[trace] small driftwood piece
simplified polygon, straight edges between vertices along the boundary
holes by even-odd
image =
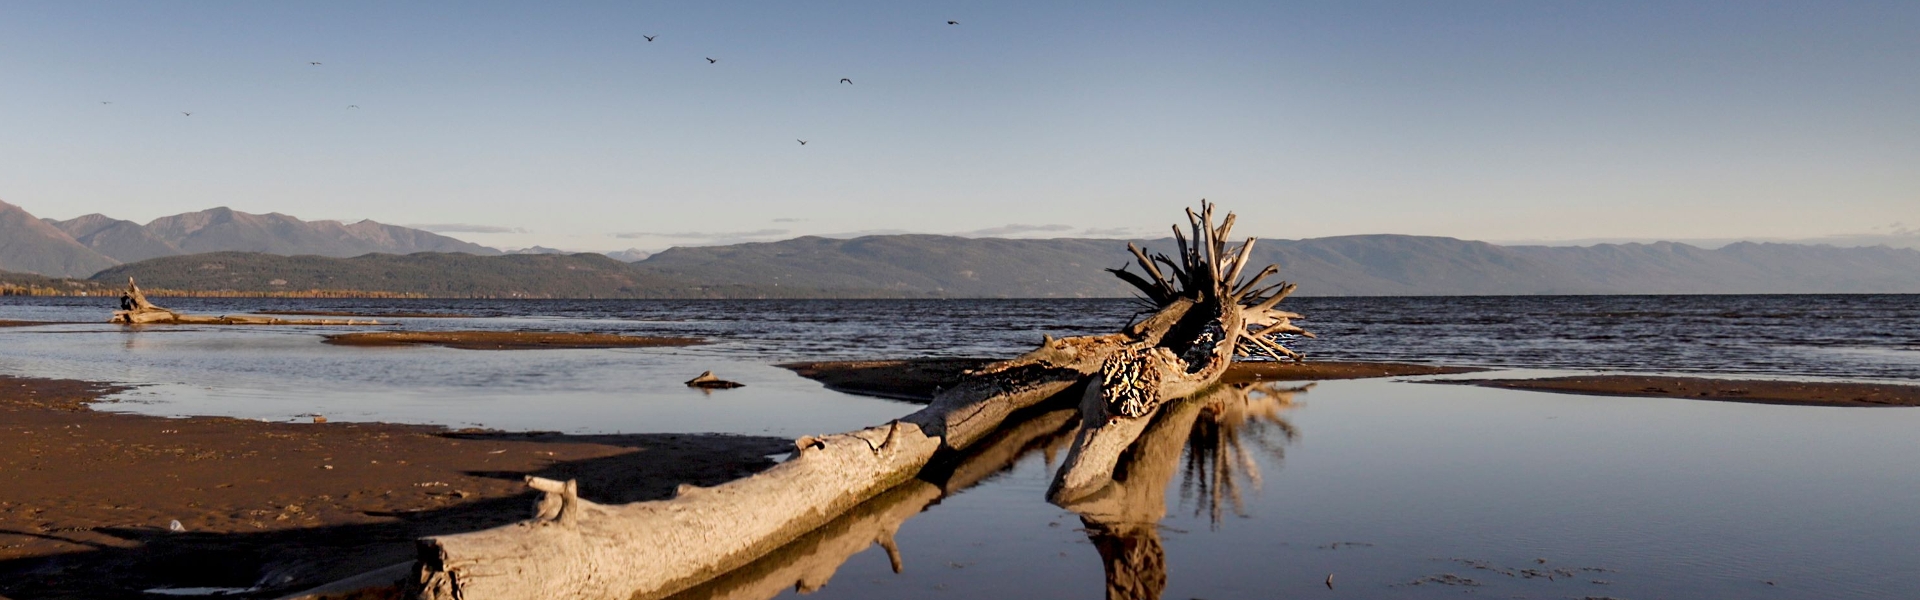
[[[1212,238],[1225,236],[1231,224],[1200,236],[1202,218],[1188,211],[1197,235],[1190,247],[1182,236],[1182,262],[1175,264],[1164,256],[1141,260],[1158,284],[1121,270],[1114,273],[1143,290],[1155,313],[1119,333],[1044,340],[1040,347],[1021,356],[978,369],[918,412],[884,425],[841,434],[800,438],[790,459],[756,475],[709,488],[683,486],[674,499],[604,506],[539,483],[548,498],[536,519],[493,529],[421,539],[410,595],[416,598],[446,600],[577,598],[646,599],[670,595],[747,564],[915,476],[940,453],[962,451],[997,431],[1008,417],[1091,379],[1088,393],[1126,405],[1121,413],[1139,421],[1151,416],[1161,399],[1192,394],[1218,378],[1242,341],[1298,330],[1285,320],[1295,316],[1270,310],[1291,286],[1254,289],[1259,280],[1277,270],[1269,267],[1237,289],[1224,284],[1241,269]],[[1160,276],[1155,261],[1175,268],[1173,277]],[[1096,457],[1077,443],[1068,456]],[[1203,214],[1210,220],[1212,206],[1203,204]]]
[[[269,325],[380,325],[377,320],[337,319],[282,319],[274,317],[243,315],[209,316],[184,314],[154,305],[146,298],[130,276],[128,288],[120,298],[120,310],[115,311],[109,322],[129,325],[152,324]]]
[[[743,387],[744,384],[721,379],[716,376],[710,371],[705,371],[702,374],[684,383],[689,387],[705,389],[729,389]]]

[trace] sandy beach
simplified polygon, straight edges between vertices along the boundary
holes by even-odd
[[[295,316],[326,316],[349,317],[386,318],[474,318],[474,315],[456,313],[434,312],[370,312],[336,311],[281,310],[254,311],[253,314]]]
[[[420,536],[485,528],[529,517],[532,496],[522,482],[525,475],[581,480],[582,496],[605,503],[667,498],[678,483],[718,484],[771,466],[767,455],[791,448],[786,439],[719,435],[627,435],[593,436],[446,430],[438,427],[355,423],[277,423],[208,417],[174,419],[93,411],[87,405],[115,388],[82,381],[0,377],[0,468],[10,479],[0,490],[0,596],[20,599],[141,597],[141,590],[159,587],[263,587],[285,593],[412,558],[412,540]],[[168,531],[176,519],[184,531]]]
[[[74,324],[69,322],[40,321],[4,320],[0,320],[0,328],[15,327],[25,327],[49,325]]]
[[[822,382],[830,389],[864,395],[920,402],[929,402],[939,390],[956,382],[968,371],[989,364],[999,359],[967,357],[963,358],[924,358],[864,361],[819,361],[778,364],[802,376]],[[1226,383],[1242,383],[1256,381],[1305,381],[1468,373],[1485,369],[1418,364],[1316,361],[1300,363],[1248,362],[1235,363],[1221,379]]]

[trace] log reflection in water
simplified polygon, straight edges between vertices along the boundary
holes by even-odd
[[[1167,580],[1164,549],[1157,525],[1166,513],[1165,493],[1184,463],[1188,481],[1199,477],[1201,494],[1210,498],[1217,518],[1222,498],[1237,501],[1237,483],[1225,488],[1218,482],[1258,476],[1252,452],[1244,447],[1250,440],[1278,458],[1281,448],[1265,434],[1276,427],[1281,445],[1297,434],[1281,414],[1295,405],[1293,397],[1312,387],[1281,388],[1268,384],[1222,385],[1202,395],[1164,405],[1115,469],[1115,476],[1098,491],[1064,507],[1079,514],[1105,566],[1109,599],[1152,599],[1160,597]],[[945,498],[1007,470],[1034,450],[1045,451],[1049,461],[1071,439],[1079,418],[1077,409],[1058,409],[1012,423],[955,460],[929,466],[917,478],[855,508],[840,517],[759,560],[676,595],[672,600],[766,600],[790,589],[806,593],[822,588],[850,557],[878,544],[887,552],[895,573],[905,570],[906,562],[893,537],[903,523]]]
[[[1063,506],[1081,515],[1089,537],[1104,562],[1109,600],[1152,600],[1160,597],[1167,583],[1165,552],[1158,527],[1166,512],[1165,494],[1184,453],[1187,457],[1183,491],[1197,487],[1208,502],[1215,523],[1219,522],[1223,501],[1231,502],[1239,511],[1238,478],[1251,478],[1258,486],[1258,465],[1245,444],[1253,439],[1278,459],[1282,446],[1298,433],[1281,414],[1297,405],[1294,398],[1310,389],[1312,385],[1284,389],[1270,383],[1222,385],[1200,395],[1165,405],[1117,465],[1113,478],[1096,491]],[[1271,427],[1282,436],[1277,445],[1265,435]]]
[[[1237,516],[1246,516],[1242,494],[1242,479],[1256,490],[1262,485],[1261,470],[1254,454],[1254,445],[1277,461],[1284,460],[1284,446],[1292,442],[1299,432],[1281,414],[1296,407],[1295,397],[1310,390],[1314,384],[1285,388],[1272,384],[1225,386],[1221,393],[1208,396],[1187,438],[1187,453],[1181,487],[1182,502],[1195,502],[1195,515],[1207,512],[1213,527],[1217,529],[1228,507]]]
[[[1071,438],[1077,411],[1069,408],[1050,411],[1009,424],[953,461],[931,465],[917,477],[850,510],[828,524],[747,565],[670,597],[670,600],[766,600],[790,589],[805,593],[821,589],[847,560],[877,543],[886,551],[894,572],[903,572],[906,563],[893,538],[902,524],[944,498],[971,487],[1011,467],[1030,452],[1045,448],[1049,455]]]

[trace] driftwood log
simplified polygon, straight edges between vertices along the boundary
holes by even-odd
[[[120,309],[115,311],[109,322],[132,325],[147,324],[203,324],[226,325],[380,325],[376,320],[334,319],[282,319],[274,317],[243,315],[210,316],[184,314],[154,305],[146,298],[133,279],[129,276],[129,286],[120,299]]]
[[[1119,450],[1102,450],[1120,438],[1105,434],[1104,421],[1145,423],[1165,400],[1192,394],[1215,382],[1236,353],[1300,358],[1279,345],[1279,336],[1304,333],[1288,321],[1297,316],[1272,309],[1292,288],[1290,284],[1256,285],[1278,270],[1272,266],[1240,281],[1253,240],[1232,249],[1221,240],[1230,232],[1233,216],[1217,229],[1211,224],[1212,206],[1204,204],[1201,213],[1187,212],[1194,234],[1191,241],[1176,228],[1180,261],[1129,247],[1148,276],[1112,271],[1141,290],[1154,313],[1117,334],[1045,339],[1040,347],[1019,357],[983,367],[941,394],[926,408],[888,424],[843,434],[799,438],[791,458],[759,474],[710,488],[683,486],[674,499],[605,506],[581,498],[571,483],[533,480],[530,485],[545,493],[533,519],[501,528],[421,539],[409,594],[422,599],[657,598],[687,589],[744,565],[826,524],[856,506],[916,477],[940,454],[963,451],[996,432],[1008,417],[1086,382],[1084,397],[1100,400],[1097,417],[1088,412],[1060,473],[1091,482],[1085,475],[1110,472]]]
[[[1122,452],[1132,445],[1164,402],[1196,394],[1215,384],[1237,356],[1265,356],[1277,360],[1303,360],[1303,356],[1282,344],[1287,337],[1313,335],[1290,322],[1301,315],[1274,308],[1296,288],[1285,281],[1263,287],[1261,281],[1279,271],[1272,265],[1242,279],[1255,242],[1251,237],[1236,247],[1226,242],[1236,217],[1230,213],[1218,227],[1213,226],[1212,205],[1203,203],[1200,214],[1188,210],[1192,239],[1174,229],[1181,250],[1177,260],[1164,254],[1149,257],[1144,251],[1128,245],[1147,277],[1120,270],[1112,271],[1142,292],[1149,301],[1163,303],[1178,300],[1192,303],[1185,317],[1160,339],[1136,341],[1110,354],[1088,386],[1081,401],[1082,426],[1049,490],[1048,500],[1063,505],[1091,492],[1108,480]]]

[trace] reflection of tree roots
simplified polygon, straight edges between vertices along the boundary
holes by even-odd
[[[1196,502],[1195,515],[1207,512],[1213,527],[1218,528],[1227,509],[1239,516],[1247,516],[1242,495],[1243,481],[1257,491],[1263,485],[1261,470],[1248,441],[1277,461],[1284,461],[1284,446],[1292,442],[1299,432],[1281,414],[1296,407],[1295,396],[1311,389],[1313,384],[1283,389],[1273,382],[1222,386],[1217,392],[1195,400],[1204,402],[1200,415],[1188,435],[1181,489],[1182,502]]]
[[[1260,470],[1249,444],[1256,445],[1277,460],[1283,459],[1283,447],[1299,434],[1282,415],[1298,405],[1295,398],[1311,389],[1312,385],[1284,388],[1268,382],[1218,386],[1197,396],[1172,402],[1163,407],[1117,463],[1113,479],[1099,490],[1065,506],[1080,515],[1106,571],[1108,600],[1150,600],[1159,598],[1167,583],[1165,551],[1158,527],[1166,508],[1165,495],[1185,455],[1182,492],[1185,499],[1205,498],[1216,527],[1227,507],[1243,515],[1239,480],[1248,479],[1257,488]]]
[[[1165,551],[1160,537],[1152,524],[1145,525],[1145,532],[1133,526],[1124,526],[1120,529],[1110,529],[1105,525],[1082,520],[1088,527],[1089,537],[1102,559],[1107,581],[1107,599],[1112,600],[1150,600],[1160,598],[1167,582]]]

